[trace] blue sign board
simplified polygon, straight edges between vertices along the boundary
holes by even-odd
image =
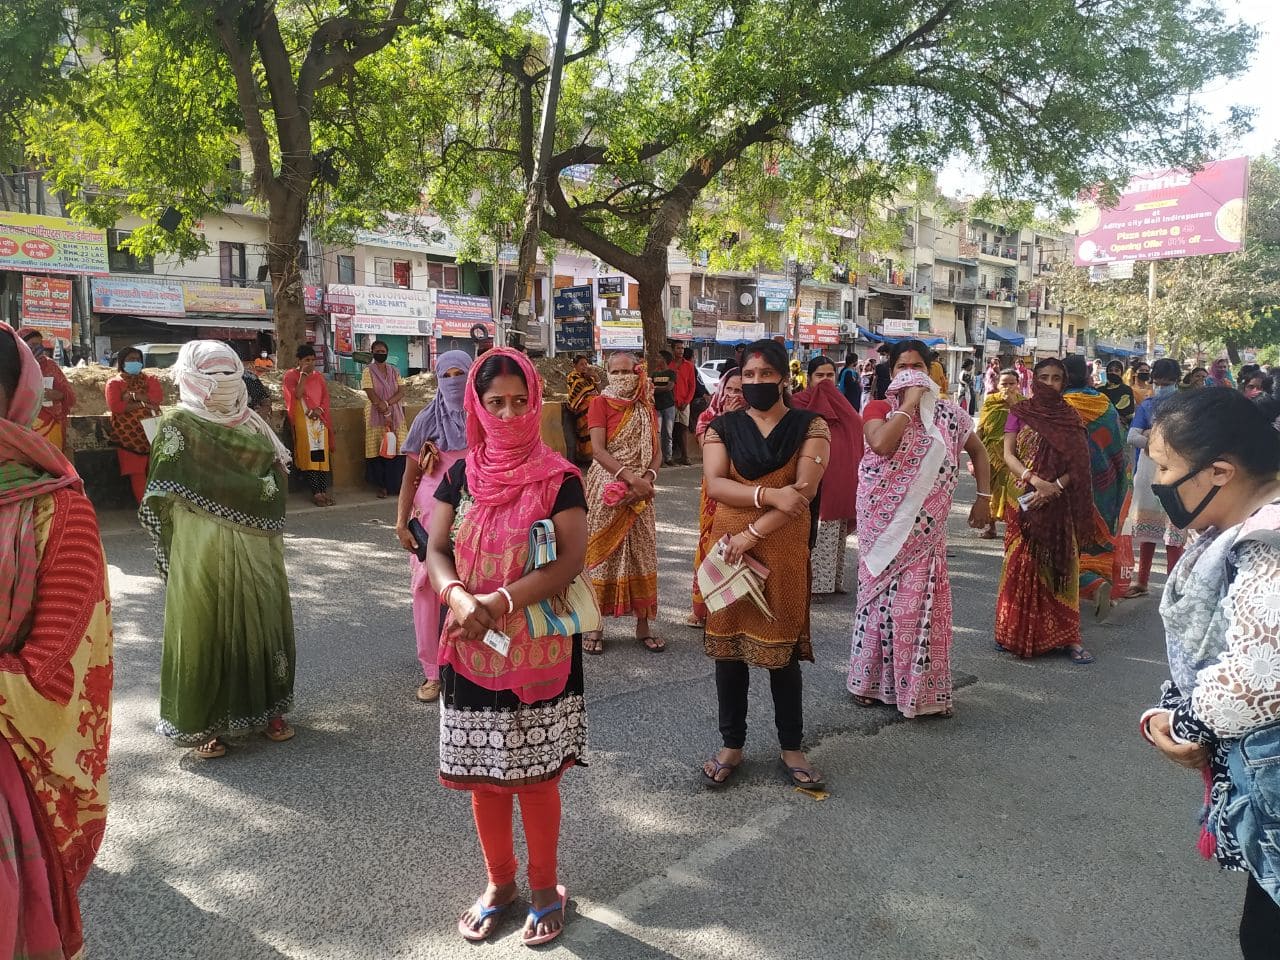
[[[594,348],[594,335],[593,324],[587,320],[576,322],[564,322],[556,325],[555,336],[555,343],[557,352],[591,352]]]
[[[593,312],[593,305],[592,286],[588,285],[565,287],[556,291],[554,298],[554,314],[556,318],[579,317],[591,317]]]

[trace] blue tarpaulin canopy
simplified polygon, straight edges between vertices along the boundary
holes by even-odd
[[[1021,346],[1025,344],[1025,336],[1016,332],[997,327],[987,326],[986,333],[987,338],[997,340],[1015,346]]]
[[[1119,357],[1138,357],[1145,356],[1145,351],[1141,351],[1108,343],[1099,340],[1096,345],[1096,352]]]
[[[858,326],[858,334],[864,339],[875,342],[894,344],[904,340],[919,340],[928,346],[938,346],[946,343],[945,338],[922,335],[908,336],[888,336],[871,331],[864,327]]]

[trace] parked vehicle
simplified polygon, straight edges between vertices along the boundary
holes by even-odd
[[[136,345],[136,349],[142,352],[144,367],[161,369],[172,367],[176,361],[183,344],[157,343],[142,343]]]
[[[733,361],[729,358],[718,359],[705,361],[698,366],[697,371],[702,382],[708,391],[714,392],[723,373]]]

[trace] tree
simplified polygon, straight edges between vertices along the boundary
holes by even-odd
[[[724,218],[725,205],[705,205],[706,197],[765,196],[771,201],[738,213],[761,233],[767,219],[801,219],[820,235],[825,220],[886,189],[907,168],[936,169],[953,154],[977,159],[1003,194],[1056,202],[1090,184],[1122,182],[1133,168],[1193,162],[1215,152],[1219,135],[1184,94],[1244,68],[1256,31],[1230,21],[1211,4],[1164,0],[1049,0],[1031,5],[1017,0],[896,0],[796,0],[652,0],[616,5],[583,0],[575,4],[578,45],[566,68],[542,228],[552,237],[586,250],[637,279],[649,350],[665,340],[661,294],[667,278],[668,248],[692,220]],[[466,219],[459,199],[533,169],[536,102],[546,75],[544,38],[532,26],[535,7],[504,19],[495,5],[478,0],[453,30],[491,77],[501,77],[488,110],[442,134],[442,141],[483,147],[483,160],[431,170],[429,198],[451,216]],[[487,182],[473,176],[496,167],[504,172]]]
[[[1152,318],[1157,339],[1175,356],[1190,347],[1225,345],[1233,362],[1238,363],[1240,347],[1280,341],[1280,145],[1269,155],[1253,159],[1250,164],[1247,223],[1243,249],[1233,254],[1179,258],[1156,263],[1157,289]],[[1055,271],[1053,283],[1060,297],[1090,318],[1103,334],[1138,338],[1147,335],[1147,267],[1138,265],[1133,279],[1090,284],[1087,270],[1063,264]]]
[[[33,150],[48,163],[58,185],[78,197],[77,212],[92,221],[110,226],[125,207],[153,219],[168,206],[182,213],[182,225],[173,233],[151,224],[130,238],[135,252],[170,250],[189,256],[204,244],[191,228],[198,217],[222,207],[236,175],[227,166],[244,141],[252,158],[251,189],[268,214],[267,262],[272,283],[280,353],[288,357],[304,338],[304,294],[298,262],[301,235],[320,184],[339,194],[338,209],[352,212],[342,200],[371,189],[376,212],[390,200],[403,202],[405,189],[377,190],[387,183],[371,171],[381,154],[378,131],[365,131],[360,119],[373,94],[393,96],[360,68],[364,61],[386,51],[401,31],[424,13],[408,0],[350,3],[331,0],[100,0],[86,9],[86,35],[101,57],[81,72],[72,95],[50,109],[34,136]]]
[[[0,8],[0,48],[6,52],[0,60],[0,167],[14,169],[22,167],[27,119],[32,105],[41,102],[58,87],[61,79],[59,67],[69,47],[68,35],[72,29],[62,5],[44,0],[7,0]]]

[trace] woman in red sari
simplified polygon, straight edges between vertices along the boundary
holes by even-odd
[[[107,408],[111,415],[112,443],[116,445],[121,475],[129,478],[135,499],[140,505],[146,487],[150,456],[150,443],[142,424],[145,419],[158,417],[163,399],[163,387],[156,377],[143,373],[143,354],[136,348],[131,347],[120,352],[117,363],[119,374],[106,384],[105,393]]]
[[[320,506],[332,506],[336,501],[328,492],[332,485],[331,457],[333,438],[329,391],[324,376],[316,370],[316,355],[314,347],[303,343],[297,350],[298,366],[285,374],[282,381],[287,423],[291,429],[293,440],[292,449],[294,469],[301,471],[316,504]]]
[[[1035,364],[1031,398],[1014,405],[1006,421],[1004,458],[1019,489],[1032,497],[1023,508],[1008,510],[1004,565],[997,602],[995,630],[997,646],[1024,658],[1064,649],[1075,664],[1086,665],[1095,661],[1081,643],[1079,601],[1080,544],[1087,544],[1106,531],[1093,500],[1090,457],[1084,422],[1063,397],[1067,374],[1063,361],[1052,357]]]
[[[41,396],[42,402],[33,427],[34,431],[65,453],[68,449],[67,427],[69,415],[75,404],[75,395],[58,364],[53,359],[44,345],[42,333],[38,329],[25,327],[18,330],[17,335],[28,347],[38,363],[40,373],[44,380]]]
[[[32,429],[43,399],[42,372],[33,354],[0,322],[0,957],[78,958],[84,947],[78,893],[104,835],[107,800],[106,769],[112,682],[112,638],[105,562],[95,514],[76,472],[61,451]]]

